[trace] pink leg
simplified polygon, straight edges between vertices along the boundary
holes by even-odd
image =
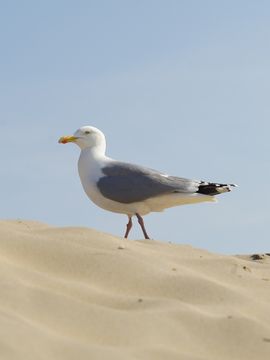
[[[136,215],[138,219],[138,221],[142,229],[145,239],[150,239],[150,238],[147,233],[145,228],[143,219],[137,212]]]
[[[132,220],[131,216],[128,216],[129,220],[129,221],[126,227],[126,232],[124,238],[128,238],[128,235],[132,227]]]

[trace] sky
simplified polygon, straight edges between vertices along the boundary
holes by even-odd
[[[36,220],[57,226],[83,226],[120,236],[124,234],[127,216],[107,212],[92,204],[82,190],[77,170],[79,148],[73,144],[61,145],[57,143],[59,136],[70,134],[83,125],[93,125],[102,130],[107,137],[107,155],[113,158],[146,166],[177,176],[209,181],[236,183],[240,186],[232,192],[220,195],[216,204],[207,203],[171,208],[162,213],[153,213],[145,217],[146,227],[151,237],[157,240],[186,244],[224,254],[239,254],[270,251],[269,230],[270,198],[269,194],[270,74],[270,5],[269,1],[155,0],[21,1],[12,0],[1,3],[0,20],[0,67],[1,195],[0,218]],[[139,240],[143,236],[135,221],[130,238]]]

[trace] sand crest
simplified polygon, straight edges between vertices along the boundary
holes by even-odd
[[[54,228],[40,223],[25,221],[0,221],[0,360],[7,360],[85,360],[128,360],[133,359],[152,360],[215,360],[268,359],[270,352],[270,256],[265,255],[253,260],[248,256],[237,257],[217,255],[186,245],[175,245],[164,242],[142,240],[138,241],[125,240],[86,228]]]

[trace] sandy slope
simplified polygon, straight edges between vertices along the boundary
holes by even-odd
[[[40,223],[20,221],[1,221],[0,228],[0,359],[55,360],[97,360],[115,359],[120,360],[139,359],[152,360],[174,360],[270,359],[270,255],[261,260],[253,261],[248,258],[242,258],[216,255],[184,245],[175,245],[153,241],[128,241],[84,228],[52,228]]]

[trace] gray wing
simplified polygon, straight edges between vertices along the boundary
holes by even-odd
[[[100,178],[97,184],[98,188],[104,197],[122,203],[130,203],[142,201],[153,197],[173,193],[195,193],[198,189],[200,182],[183,178],[170,176],[165,175],[157,171],[136,165],[116,161],[102,169],[104,176]]]

